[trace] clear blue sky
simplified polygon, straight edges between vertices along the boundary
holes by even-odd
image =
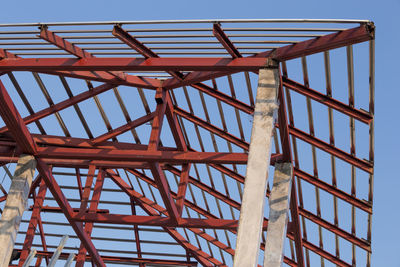
[[[400,144],[397,131],[400,130],[400,122],[397,118],[400,113],[398,101],[400,93],[396,80],[400,74],[396,63],[399,62],[398,45],[400,41],[400,32],[398,28],[398,13],[400,9],[400,0],[374,1],[345,1],[341,0],[331,1],[309,1],[305,0],[281,1],[254,0],[240,1],[227,0],[177,1],[123,1],[119,0],[111,1],[98,0],[40,1],[23,1],[15,0],[2,2],[2,12],[0,23],[25,22],[72,21],[127,20],[175,19],[232,18],[305,18],[370,19],[376,23],[376,123],[375,186],[373,228],[373,266],[400,266],[399,255],[400,246],[398,241],[400,237],[398,224],[400,217],[398,210],[400,182],[396,169],[400,159],[398,151]]]

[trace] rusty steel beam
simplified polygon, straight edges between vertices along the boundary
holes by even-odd
[[[99,223],[116,224],[139,225],[172,227],[195,228],[218,229],[236,230],[238,226],[238,220],[220,219],[207,219],[185,218],[179,218],[178,222],[175,222],[171,217],[151,216],[131,215],[117,214],[95,213],[74,213],[72,217],[74,221],[87,222]],[[267,230],[268,221],[265,221],[262,229]]]
[[[46,183],[46,184],[59,206],[64,212],[64,214],[67,219],[77,235],[91,256],[96,265],[99,266],[105,267],[104,261],[101,258],[98,252],[92,242],[90,238],[85,231],[82,224],[78,222],[74,221],[72,217],[73,211],[65,196],[61,190],[55,179],[52,174],[51,170],[41,159],[37,159],[37,169]]]
[[[45,212],[60,213],[64,211],[59,207],[53,206],[44,205],[46,206],[42,206],[41,211]],[[99,213],[109,213],[109,210],[107,209],[98,209],[94,212]],[[73,211],[77,213],[78,212],[80,211],[80,208],[72,208]],[[89,212],[89,209],[87,209],[83,211],[86,213]],[[33,206],[32,206],[28,209],[31,210],[33,209]]]
[[[93,191],[92,197],[89,208],[88,213],[97,213],[97,209],[99,204],[101,192],[103,187],[105,174],[103,170],[99,170],[95,185]],[[82,267],[84,264],[86,256],[86,249],[83,243],[81,241],[81,243],[75,266],[78,267]],[[87,234],[90,236],[92,232],[93,228],[93,223],[87,222],[85,222],[85,224],[84,228]],[[83,210],[82,205],[79,213],[83,213],[84,209]],[[90,194],[90,189],[92,185],[91,183],[88,190]],[[83,194],[85,197],[86,186],[85,187],[84,194]]]
[[[96,58],[92,54],[85,51],[79,47],[62,38],[54,33],[48,30],[46,26],[41,27],[41,32],[39,36],[41,38],[68,52],[69,53],[74,55],[80,58]],[[122,80],[126,82],[128,81],[128,77],[131,76],[130,79],[137,79],[137,77],[132,75],[128,75],[124,73],[120,72],[94,72],[94,76],[102,77],[106,78],[111,75],[112,76]]]
[[[345,161],[352,165],[361,169],[368,173],[373,173],[373,164],[365,160],[362,160],[344,151],[339,149],[332,145],[314,137],[292,126],[289,126],[289,130],[290,134],[297,138],[318,148]]]
[[[149,114],[129,122],[126,124],[110,131],[93,139],[92,138],[91,144],[96,145],[103,142],[113,138],[128,131],[152,120],[157,115],[155,114],[157,113],[153,112]]]
[[[50,69],[47,71],[40,72],[42,73],[52,75],[56,75],[74,78],[80,79],[91,80],[108,83],[114,84],[114,86],[119,85],[125,85],[129,86],[146,88],[150,89],[154,89],[161,85],[160,81],[154,79],[142,77],[138,77],[133,75],[126,75],[124,81],[118,78],[105,72],[101,75],[92,72],[86,71],[76,71],[72,72],[64,71],[54,71]],[[4,50],[5,49],[0,49],[0,59],[7,58],[12,58],[16,59],[21,58],[13,54]],[[7,72],[2,72],[1,75]]]
[[[298,177],[307,182],[333,195],[362,210],[370,214],[372,214],[372,208],[371,204],[365,201],[360,200],[341,190],[325,182],[321,179],[319,179],[303,171],[298,168],[294,167],[294,174]]]
[[[101,149],[93,148],[89,149],[61,147],[49,147],[39,147],[37,155],[41,158],[52,159],[69,159],[86,160],[113,161],[154,162],[177,164],[194,163],[206,163],[229,164],[247,164],[247,153],[229,153],[207,152],[199,152],[165,151],[149,151],[126,149]],[[278,155],[274,155],[275,159]]]
[[[213,57],[207,58],[152,58],[145,59],[141,58],[124,58],[86,58],[82,59],[62,58],[16,58],[12,59],[6,58],[0,60],[0,71],[30,71],[34,72],[63,71],[256,71],[265,66],[267,59],[254,57],[250,58],[238,58],[234,59]]]
[[[213,34],[232,57],[233,58],[241,58],[242,56],[235,46],[229,39],[229,38],[226,34],[221,27],[222,26],[218,23],[214,23],[213,26]]]
[[[367,241],[359,238],[343,230],[331,223],[308,211],[304,209],[299,207],[299,214],[304,217],[317,224],[348,241],[357,246],[369,252],[372,252],[370,243]]]
[[[147,264],[151,264],[167,266],[198,266],[198,263],[193,261],[168,260],[159,259],[141,258],[135,258],[115,256],[102,255],[101,257],[105,263],[121,263],[138,264],[142,263]],[[37,251],[36,255],[44,257],[51,257],[53,254],[53,252],[43,251]],[[69,253],[61,253],[59,258],[65,260],[69,257]],[[86,260],[87,262],[92,260],[91,259],[90,254],[89,256]],[[19,253],[22,249],[16,249]]]
[[[373,119],[373,116],[367,112],[360,110],[358,110],[333,98],[319,92],[306,86],[296,82],[288,78],[283,76],[282,78],[283,82],[283,85],[289,88],[294,91],[303,95],[318,102],[323,104],[340,112],[356,119],[367,124],[371,123]]]
[[[176,106],[174,108],[174,112],[178,115],[187,120],[207,130],[236,145],[241,148],[247,150],[249,149],[249,145],[248,143],[233,135],[205,121],[200,118],[195,116],[184,110]]]
[[[210,96],[215,98],[227,104],[244,112],[248,114],[253,114],[254,110],[254,108],[249,105],[238,100],[220,91],[210,87],[208,85],[201,83],[195,83],[190,85],[191,87],[195,88],[200,91],[209,95]]]
[[[17,143],[19,148],[23,151],[21,152],[33,155],[37,154],[37,148],[35,143],[19,113],[7,91],[2,82],[0,80],[0,114],[3,120],[9,129],[13,137]]]
[[[135,50],[146,58],[159,58],[159,56],[154,52],[127,32],[124,30],[118,25],[115,25],[113,29],[112,34],[130,47]],[[177,71],[169,71],[168,73],[173,77],[179,80],[182,80],[184,75],[181,73]]]
[[[24,118],[23,120],[25,124],[29,124],[36,121],[67,108],[73,106],[73,105],[86,100],[94,96],[102,93],[111,89],[116,86],[110,84],[103,84],[91,90],[84,92],[66,100],[54,105],[39,111],[31,115]],[[9,130],[7,127],[3,127],[0,129],[0,133],[4,133]]]
[[[41,208],[43,204],[45,197],[47,189],[45,182],[42,179],[40,185],[38,194],[36,195],[30,220],[27,232],[26,232],[24,244],[21,253],[20,259],[18,265],[18,266],[22,266],[29,254],[30,249],[32,245],[36,229],[38,224]],[[44,247],[46,247],[45,243],[44,245],[43,243]]]

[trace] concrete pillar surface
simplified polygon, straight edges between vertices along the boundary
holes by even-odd
[[[252,130],[247,166],[239,223],[234,260],[234,267],[252,267],[257,266],[260,247],[260,242],[264,212],[264,206],[266,194],[266,187],[268,176],[268,170],[270,165],[271,139],[273,133],[276,111],[278,107],[277,100],[277,92],[279,84],[279,73],[277,67],[265,69],[260,69],[259,76]]]
[[[283,263],[283,253],[287,227],[289,205],[293,171],[291,163],[276,163],[275,168],[273,185],[269,199],[269,204],[270,208],[269,213],[269,218],[264,256],[264,267],[280,267]]]
[[[8,266],[14,246],[15,241],[22,217],[23,213],[27,206],[27,201],[29,192],[36,166],[36,161],[34,157],[30,155],[21,155],[18,161],[7,197],[5,207],[2,214],[0,222],[0,266],[4,267]]]

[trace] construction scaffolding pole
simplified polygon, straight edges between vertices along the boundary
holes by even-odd
[[[11,256],[22,217],[27,205],[28,196],[36,165],[36,161],[34,157],[30,155],[21,155],[18,161],[14,174],[0,222],[0,266],[8,266],[10,261]]]
[[[273,133],[276,111],[278,107],[277,100],[277,93],[279,86],[279,79],[278,64],[270,60],[266,69],[260,69],[253,123],[247,166],[239,224],[236,245],[236,250],[234,258],[234,267],[252,267],[257,266],[264,213],[264,209],[268,171],[270,165],[271,151],[271,141]]]
[[[265,245],[264,260],[264,267],[275,267],[282,266],[283,262],[283,251],[285,242],[288,218],[289,205],[293,171],[292,164],[290,163],[276,163],[275,166],[274,178],[272,190],[269,199],[269,220]]]

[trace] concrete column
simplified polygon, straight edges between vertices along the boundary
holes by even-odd
[[[5,207],[0,220],[0,266],[4,267],[9,265],[11,254],[13,250],[16,237],[22,217],[27,205],[27,201],[30,188],[36,165],[36,161],[34,157],[30,155],[21,155],[19,159],[7,197]]]
[[[266,239],[264,257],[264,267],[280,267],[283,263],[283,254],[288,218],[288,214],[293,171],[291,163],[276,163],[275,168],[273,185],[269,200],[270,209],[269,212],[269,220]]]
[[[234,260],[234,267],[252,267],[257,266],[264,213],[264,206],[266,194],[266,187],[268,176],[268,170],[270,163],[271,142],[274,126],[275,116],[278,105],[276,101],[279,82],[279,75],[277,64],[266,69],[260,69],[253,123],[247,166],[242,203],[241,208]]]

